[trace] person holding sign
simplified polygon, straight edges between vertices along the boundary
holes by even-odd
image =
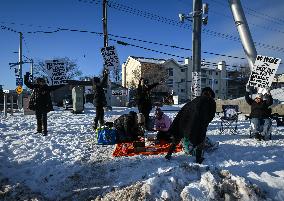
[[[104,107],[107,106],[107,102],[106,100],[104,88],[108,87],[107,86],[108,77],[108,73],[109,73],[107,69],[104,69],[102,81],[99,77],[94,77],[92,81],[93,88],[94,94],[94,101],[96,108],[96,117],[94,118],[94,122],[93,129],[96,130],[98,126],[98,121],[100,124],[101,127],[104,123]]]
[[[267,93],[265,94],[266,96],[266,100],[263,99],[263,94],[259,93],[258,93],[253,100],[250,96],[251,88],[251,86],[247,85],[246,88],[245,98],[247,103],[252,106],[251,107],[251,112],[250,114],[252,126],[252,136],[259,140],[268,140],[269,138],[269,131],[272,124],[272,122],[270,118],[269,118],[271,114],[271,109],[269,108],[273,103],[273,99],[270,93],[270,89],[266,89]]]
[[[47,135],[47,113],[53,110],[52,102],[51,99],[50,92],[59,88],[63,87],[65,85],[59,85],[49,86],[45,83],[45,79],[43,78],[38,78],[36,79],[36,83],[31,83],[29,80],[30,73],[28,72],[27,72],[24,77],[24,83],[28,88],[33,89],[29,103],[29,109],[35,111],[35,113],[37,121],[37,133],[42,133],[43,137]]]
[[[146,129],[149,129],[149,116],[150,112],[152,109],[152,104],[151,97],[150,93],[152,89],[161,83],[163,82],[161,81],[160,83],[156,83],[149,85],[147,80],[143,78],[142,77],[139,81],[138,87],[137,90],[137,102],[139,113],[141,113],[144,115],[145,119],[145,123]]]

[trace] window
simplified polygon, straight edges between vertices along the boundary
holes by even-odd
[[[218,90],[215,90],[215,93],[218,94]]]
[[[212,71],[209,71],[209,75],[212,75]]]
[[[185,69],[181,69],[181,72],[185,72]]]
[[[185,89],[181,89],[180,91],[184,93],[185,91]]]
[[[215,80],[215,84],[218,84],[218,80]]]
[[[168,79],[167,84],[169,87],[173,87],[173,79]]]
[[[181,79],[181,82],[185,82],[185,79]]]
[[[218,72],[216,72],[216,76],[218,76]]]
[[[169,76],[173,76],[173,68],[169,68],[168,70]]]

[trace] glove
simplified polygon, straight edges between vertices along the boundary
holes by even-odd
[[[30,72],[26,72],[25,76],[29,77],[30,76]]]
[[[271,88],[269,87],[264,88],[266,89],[268,95],[269,93],[270,95]]]
[[[246,86],[246,92],[251,92],[251,86],[247,85]]]

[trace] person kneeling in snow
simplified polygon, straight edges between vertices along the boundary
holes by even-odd
[[[178,113],[173,122],[169,130],[170,135],[173,137],[173,141],[165,158],[169,160],[172,154],[175,149],[177,144],[179,144],[182,138],[184,138],[184,148],[186,153],[190,152],[189,151],[188,147],[190,143],[196,151],[195,150],[196,158],[196,162],[201,164],[204,159],[203,156],[204,143],[206,136],[207,128],[209,124],[213,119],[215,115],[216,109],[215,94],[210,87],[205,87],[202,91],[201,96],[196,97],[196,98],[184,105]]]
[[[168,142],[172,141],[171,140],[171,137],[168,132],[168,128],[169,129],[172,122],[170,118],[165,114],[164,113],[161,109],[162,108],[157,107],[155,111],[155,117],[154,130],[157,131],[158,131],[157,136],[157,142],[160,142],[160,140],[164,140]]]
[[[120,143],[121,142],[132,142],[139,139],[138,138],[139,136],[143,136],[144,135],[142,127],[139,124],[138,120],[138,116],[136,112],[132,111],[130,111],[129,114],[124,114],[114,121],[114,126],[118,133],[118,137],[117,141]]]

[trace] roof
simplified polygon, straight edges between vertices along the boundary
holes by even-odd
[[[163,59],[149,58],[141,57],[129,56],[137,60],[142,63],[147,63],[162,64],[166,62],[166,61],[167,60]]]

